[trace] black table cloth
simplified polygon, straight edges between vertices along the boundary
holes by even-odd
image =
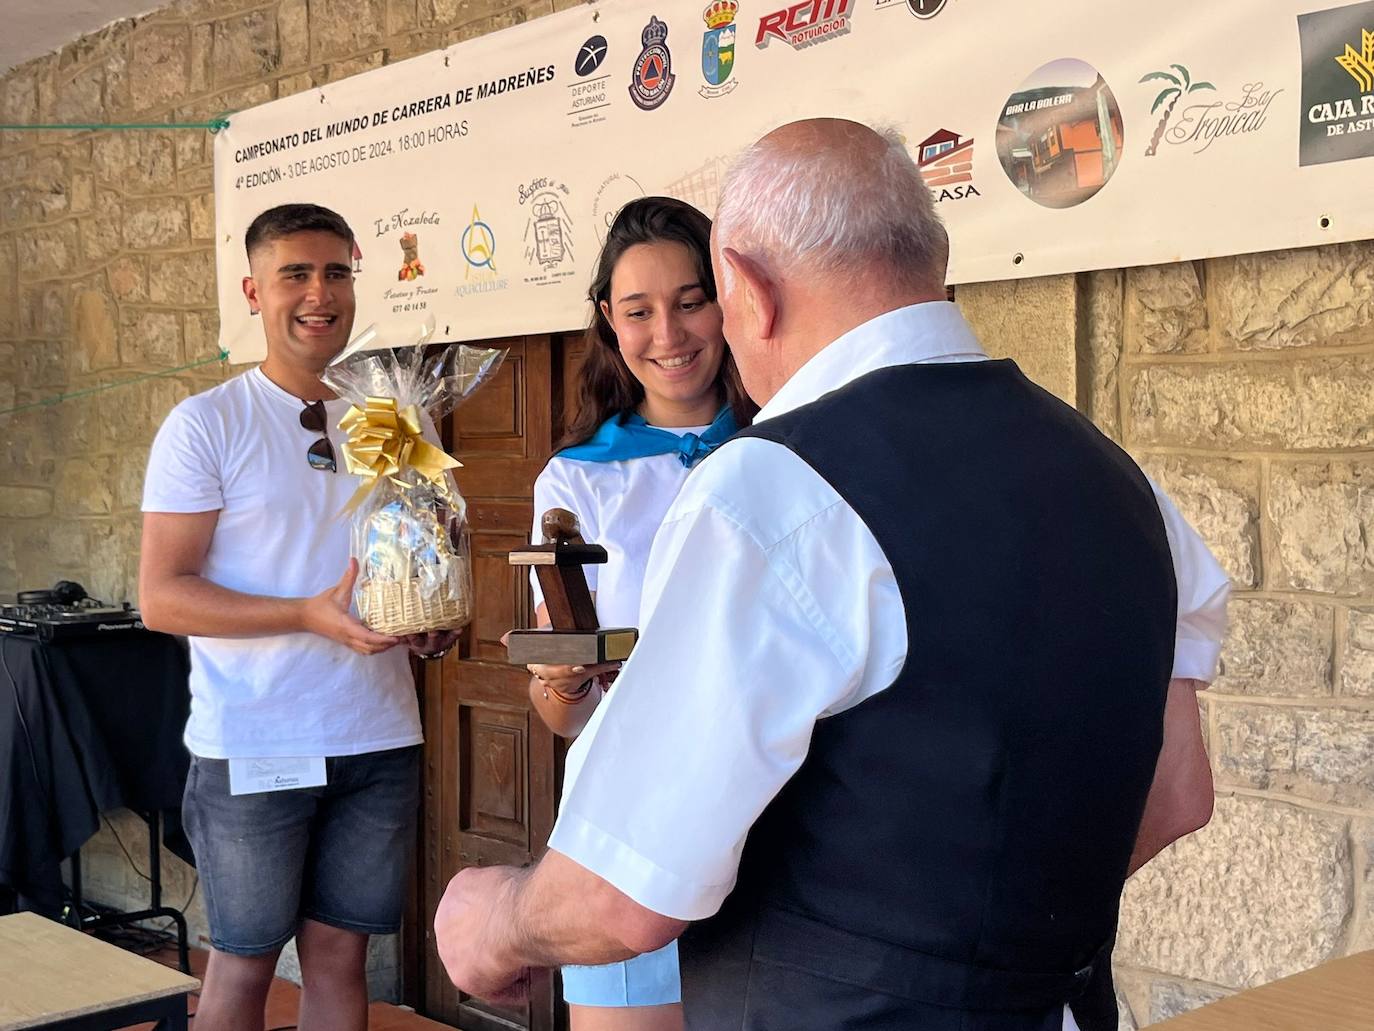
[[[190,863],[193,856],[181,830],[180,804],[190,758],[181,740],[189,708],[189,659],[176,638],[153,632],[132,631],[47,644],[26,637],[0,635],[0,885],[19,896],[19,907],[57,917],[62,905],[61,860],[75,853],[100,827],[100,813],[121,807],[144,812],[162,811],[166,847]]]

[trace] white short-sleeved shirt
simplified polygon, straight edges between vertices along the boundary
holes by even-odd
[[[298,422],[304,403],[255,368],[175,406],[160,429],[149,457],[142,507],[145,512],[178,513],[220,512],[201,576],[223,587],[252,595],[295,598],[315,595],[337,583],[349,559],[349,522],[341,513],[357,486],[357,479],[342,470],[334,473],[312,470],[305,455],[316,437]],[[191,712],[184,738],[191,753],[210,758],[354,755],[420,743],[422,736],[413,682],[404,647],[367,657],[317,634],[295,633],[251,638],[191,637]],[[341,399],[326,402],[327,425],[337,455],[343,438],[336,426],[349,404]]]
[[[776,442],[747,437],[727,444],[688,479],[666,516],[652,549],[643,594],[639,642],[615,686],[570,750],[563,804],[549,844],[652,911],[688,921],[713,915],[733,887],[746,832],[805,759],[815,722],[856,705],[890,686],[906,660],[906,615],[891,566],[856,512],[803,460]],[[758,415],[757,423],[792,410],[871,371],[899,364],[987,359],[955,305],[935,301],[889,312],[840,337],[792,377]],[[1174,676],[1211,680],[1224,634],[1229,582],[1197,534],[1156,488],[1170,543],[1179,590]]]
[[[676,452],[610,462],[595,462],[554,456],[534,484],[534,523],[531,540],[536,544],[542,541],[540,521],[544,512],[559,506],[577,514],[584,539],[607,549],[606,564],[583,566],[589,588],[596,594],[595,605],[601,626],[637,626],[641,593],[650,549],[659,526],[690,472]],[[544,601],[536,573],[530,572],[536,607]],[[707,427],[674,427],[667,430],[676,434],[703,433]]]

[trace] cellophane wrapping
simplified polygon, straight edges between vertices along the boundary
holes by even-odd
[[[353,406],[340,424],[350,435],[344,451],[345,466],[360,477],[360,487],[351,504],[351,553],[360,566],[353,599],[360,619],[379,633],[405,635],[460,628],[472,619],[473,588],[465,502],[449,464],[458,464],[438,448],[437,425],[495,375],[505,355],[505,350],[454,344],[439,348],[420,345],[366,351],[366,333],[328,367],[321,380]]]

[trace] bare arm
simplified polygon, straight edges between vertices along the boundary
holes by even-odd
[[[553,666],[547,665],[531,666],[529,693],[531,703],[543,722],[559,737],[574,738],[583,730],[600,701],[602,695],[595,685],[574,702],[567,702],[558,696],[573,697],[587,680],[601,673],[619,668],[619,663],[585,667]],[[550,625],[546,606],[541,603],[537,610],[536,623],[542,627]]]
[[[678,938],[688,923],[646,909],[598,876],[552,849],[531,871],[519,871],[508,868],[470,868],[460,872],[450,883],[436,913],[435,928],[439,952],[451,979],[462,989],[486,998],[510,997],[523,969],[568,964],[605,964],[657,949]]]
[[[218,522],[218,511],[195,513],[145,513],[140,564],[139,601],[145,626],[172,634],[242,638],[308,631],[334,640],[364,654],[374,654],[394,646],[400,639],[372,632],[348,612],[357,563],[351,561],[341,580],[328,590],[307,598],[282,598],[252,595],[223,588],[200,575]]]
[[[1171,843],[1203,827],[1211,818],[1214,801],[1212,773],[1203,739],[1196,695],[1203,684],[1196,680],[1176,678],[1170,681],[1164,715],[1163,741],[1128,870],[1128,876],[1137,871]]]

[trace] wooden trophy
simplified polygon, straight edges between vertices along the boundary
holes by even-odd
[[[604,564],[608,554],[602,546],[586,543],[581,536],[576,514],[556,507],[543,514],[541,525],[544,543],[509,552],[510,565],[535,567],[552,628],[511,631],[507,641],[508,661],[519,665],[539,664],[585,666],[627,659],[638,635],[635,628],[599,628],[594,604],[582,566],[589,564]]]

